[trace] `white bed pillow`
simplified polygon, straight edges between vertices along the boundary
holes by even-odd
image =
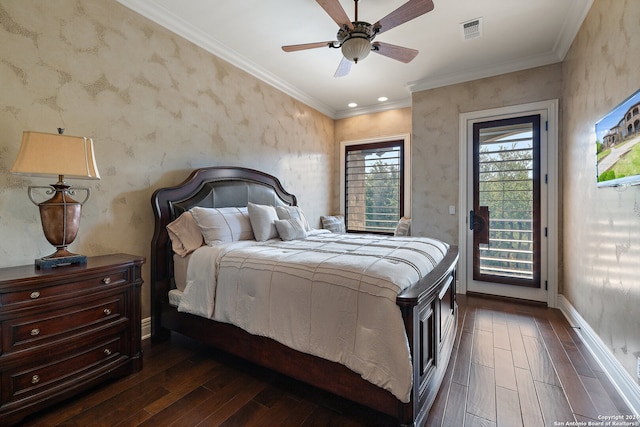
[[[176,219],[166,226],[167,230],[172,246],[173,252],[183,258],[204,244],[201,231],[190,212],[184,212]]]
[[[409,236],[410,232],[411,223],[411,219],[410,218],[402,217],[399,221],[394,232],[394,236]]]
[[[225,208],[210,208],[194,207],[190,211],[201,232],[206,244],[210,246],[226,242],[232,242],[242,240],[253,240],[254,236],[247,208],[237,208],[233,207]]]
[[[290,219],[275,220],[275,224],[276,228],[279,235],[282,240],[287,241],[307,238],[307,232],[304,227],[304,226],[300,220],[295,218]]]
[[[260,205],[249,202],[247,206],[250,222],[253,229],[253,233],[256,241],[265,241],[279,236],[275,224],[278,219],[277,213],[274,206],[264,205]]]
[[[343,215],[332,215],[330,216],[321,216],[321,220],[323,228],[337,234],[344,234],[346,231],[346,229]]]
[[[299,220],[302,225],[306,231],[310,231],[310,226],[302,210],[299,206],[277,206],[276,210],[279,220],[295,219]]]

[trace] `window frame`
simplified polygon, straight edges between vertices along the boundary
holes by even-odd
[[[403,158],[401,164],[402,169],[404,192],[400,195],[403,199],[403,205],[401,210],[404,217],[411,218],[411,146],[409,134],[400,134],[375,138],[371,138],[359,140],[341,141],[340,144],[340,213],[346,217],[345,195],[346,193],[346,155],[347,147],[360,146],[365,146],[373,144],[388,143],[395,141],[402,141],[403,147]],[[376,232],[366,232],[370,234]],[[389,234],[387,233],[377,233],[380,234]]]

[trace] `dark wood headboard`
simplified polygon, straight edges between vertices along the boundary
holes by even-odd
[[[276,206],[283,205],[297,206],[297,198],[285,190],[277,178],[263,172],[251,169],[238,167],[208,167],[194,170],[185,181],[176,186],[158,189],[153,194],[151,201],[155,219],[155,226],[151,246],[151,290],[152,330],[157,326],[156,319],[160,319],[163,302],[168,303],[168,293],[173,286],[173,261],[171,245],[166,228],[169,223],[174,220],[183,212],[196,206],[216,208],[229,207],[245,207],[249,202]]]

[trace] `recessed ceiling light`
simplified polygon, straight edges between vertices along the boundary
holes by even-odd
[[[357,107],[358,104],[354,102],[351,103],[350,104],[349,102],[348,107],[353,108]]]
[[[388,100],[388,98],[384,96],[380,97],[378,99],[379,102],[384,102]]]

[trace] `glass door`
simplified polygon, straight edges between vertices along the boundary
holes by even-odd
[[[470,157],[473,181],[468,225],[469,247],[473,249],[468,254],[473,279],[468,282],[468,291],[546,301],[546,293],[541,282],[542,239],[541,220],[540,124],[540,114],[474,123],[472,133],[474,154]]]

